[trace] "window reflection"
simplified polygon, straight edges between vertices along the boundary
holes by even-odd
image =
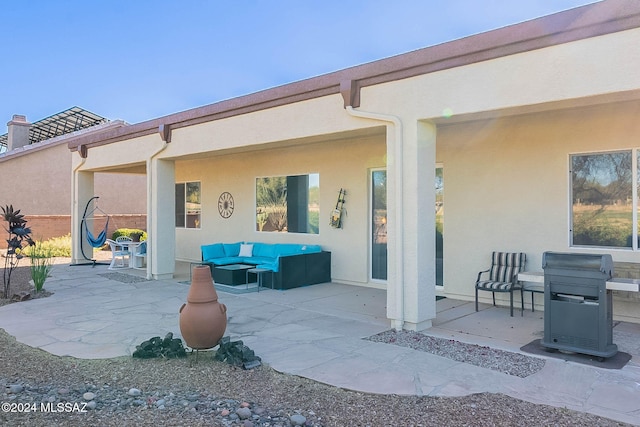
[[[319,174],[289,176],[265,177],[256,179],[256,230],[268,232],[286,232],[319,234]]]
[[[572,244],[577,245],[613,247],[631,247],[633,230],[632,217],[632,160],[631,151],[572,156]]]

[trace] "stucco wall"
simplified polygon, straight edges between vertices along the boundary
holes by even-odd
[[[491,251],[525,251],[528,257],[528,269],[542,272],[541,261],[543,251],[566,251],[596,253],[611,253],[615,261],[640,263],[640,253],[629,250],[571,248],[569,244],[570,195],[569,154],[633,148],[640,148],[640,102],[628,102],[598,107],[592,107],[569,111],[558,111],[439,127],[438,132],[437,159],[444,166],[444,194],[445,208],[444,231],[444,278],[446,295],[473,299],[474,283],[477,272],[488,267]],[[638,303],[614,303],[616,316],[637,315]],[[481,293],[486,301],[491,293]]]
[[[2,177],[2,185],[0,185],[0,206],[11,204],[26,215],[50,217],[59,216],[60,220],[68,224],[71,211],[71,174],[72,154],[66,144],[62,143],[46,145],[46,143],[14,155],[10,153],[0,158],[0,173]],[[97,173],[95,177],[95,195],[100,196],[99,203],[100,209],[110,214],[146,214],[146,179],[145,175]],[[70,233],[70,227],[67,225],[65,234]]]
[[[202,229],[176,229],[176,255],[179,260],[200,260],[200,245],[218,242],[253,241],[272,243],[287,242],[307,244],[317,244],[332,252],[332,277],[337,282],[364,284],[368,283],[369,208],[369,168],[385,167],[386,147],[383,136],[315,143],[299,146],[212,157],[199,160],[176,161],[176,182],[201,181],[202,201]],[[255,181],[257,177],[307,174],[319,172],[320,184],[320,234],[255,232]],[[329,227],[330,212],[334,209],[340,188],[345,188],[347,193],[345,207],[347,212],[342,230]],[[226,191],[234,196],[235,210],[230,218],[224,219],[218,214],[217,201],[220,194]]]
[[[639,83],[640,51],[637,47],[640,29],[633,29],[512,55],[406,79],[363,88],[361,97],[362,109],[393,114],[405,111],[410,115],[427,119],[441,118],[446,111],[454,116],[503,109],[535,108],[538,104],[553,102],[564,102],[576,104],[584,102],[583,98],[637,90]]]

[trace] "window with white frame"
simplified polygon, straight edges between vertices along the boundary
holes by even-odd
[[[175,183],[175,224],[177,228],[200,228],[201,220],[201,187],[200,182]]]
[[[621,151],[571,155],[571,189],[572,193],[571,216],[571,245],[576,246],[587,246],[638,249],[638,178],[637,168],[639,151],[635,149]]]

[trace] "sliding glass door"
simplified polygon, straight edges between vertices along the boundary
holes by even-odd
[[[370,194],[371,205],[371,279],[376,280],[387,280],[387,185],[386,170],[371,170],[371,196]]]

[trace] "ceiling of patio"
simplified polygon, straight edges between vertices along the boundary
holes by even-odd
[[[472,121],[492,119],[503,117],[532,114],[551,111],[591,107],[606,104],[610,104],[634,101],[640,100],[640,90],[633,90],[631,91],[610,93],[587,97],[579,98],[536,104],[517,106],[500,109],[467,114],[455,115],[455,110],[450,117],[439,117],[433,118],[430,120],[434,122],[439,126],[448,126]]]
[[[375,127],[364,128],[350,131],[328,134],[316,135],[303,138],[271,142],[266,142],[262,144],[245,146],[228,149],[217,149],[213,145],[211,151],[190,154],[183,156],[170,158],[174,160],[189,160],[241,153],[283,148],[294,146],[332,142],[342,140],[351,140],[379,136],[384,137],[386,134],[386,126],[373,126]]]

